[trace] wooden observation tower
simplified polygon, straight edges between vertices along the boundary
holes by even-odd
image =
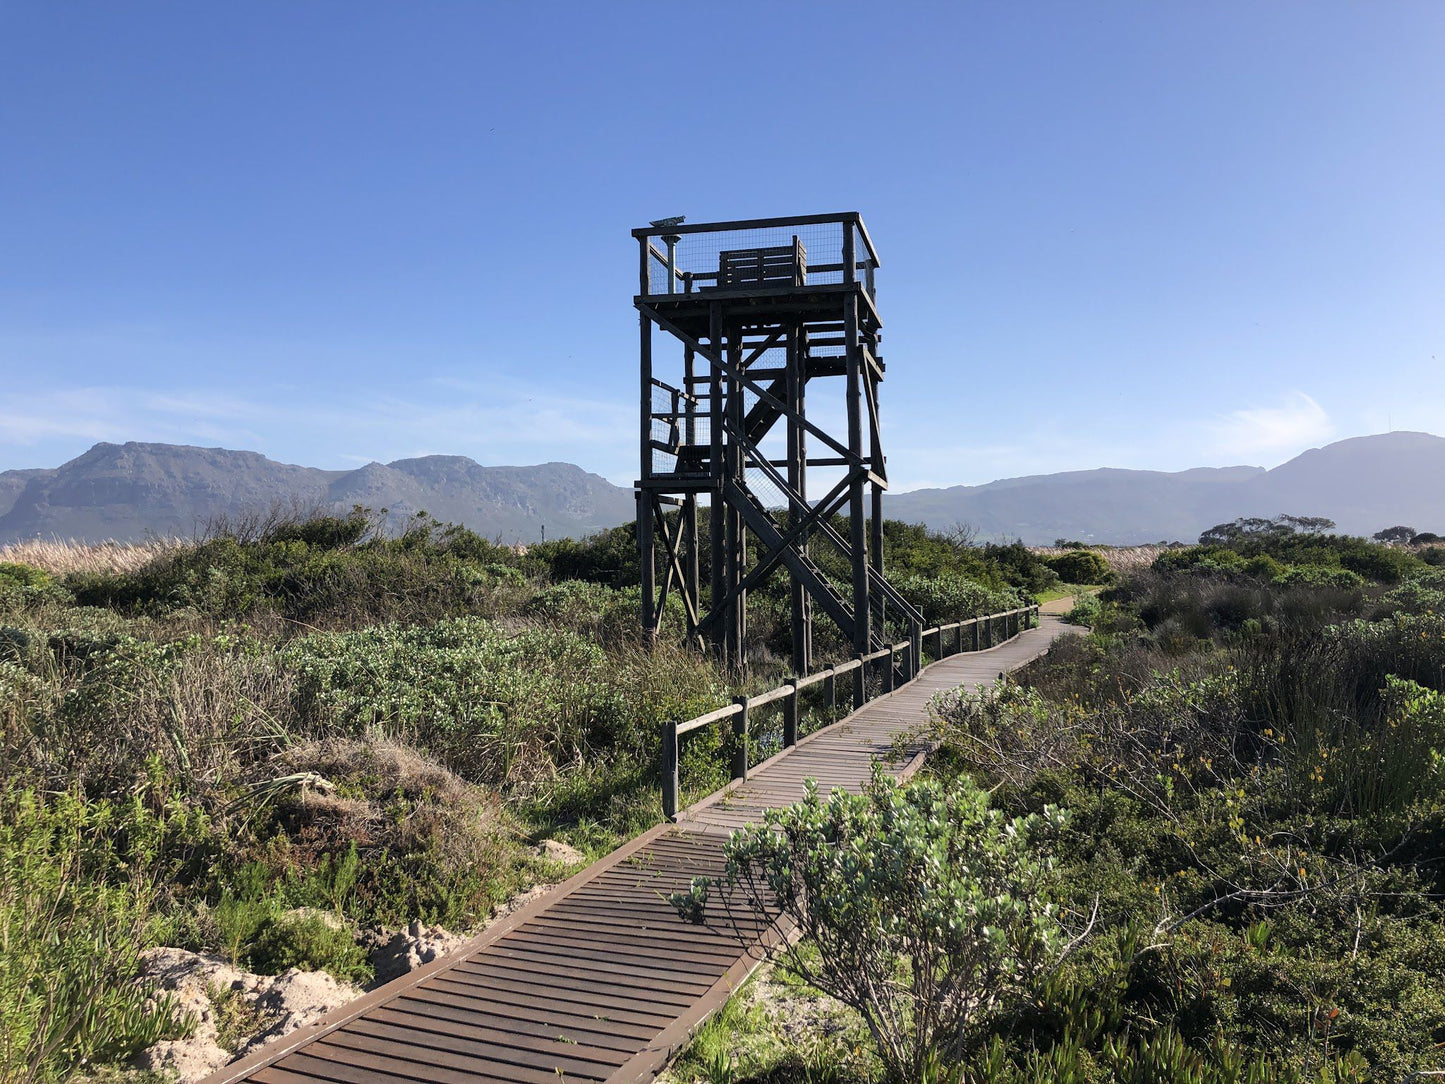
[[[632,231],[638,242],[641,382],[641,474],[636,486],[644,632],[655,636],[670,592],[681,596],[689,640],[710,642],[720,659],[732,667],[744,666],[748,593],[781,569],[791,578],[793,668],[801,675],[812,669],[812,618],[818,610],[836,623],[858,656],[885,643],[885,620],[904,623],[917,644],[921,618],[883,576],[881,496],[888,483],[879,425],[878,389],[884,375],[875,289],[878,256],[859,214],[847,213],[685,225],[675,219]],[[815,559],[824,545],[835,550],[849,579],[837,583]],[[705,540],[709,584],[699,582]],[[672,350],[653,350],[656,330]],[[706,540],[698,515],[706,505]]]

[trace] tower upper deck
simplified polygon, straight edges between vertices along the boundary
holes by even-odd
[[[707,223],[650,226],[631,231],[639,244],[639,289],[635,301],[686,326],[705,318],[712,302],[726,302],[730,309],[742,308],[765,323],[772,314],[794,317],[813,311],[821,318],[838,312],[846,295],[859,296],[859,319],[869,331],[880,325],[874,301],[878,256],[859,213],[842,213]]]

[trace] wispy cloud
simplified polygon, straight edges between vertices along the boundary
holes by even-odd
[[[1218,454],[1239,459],[1254,456],[1273,456],[1296,453],[1314,445],[1327,442],[1337,434],[1337,428],[1332,418],[1316,400],[1302,391],[1294,391],[1276,406],[1253,406],[1236,410],[1208,423],[1206,429]]]
[[[292,392],[269,400],[202,388],[172,388],[163,392],[133,387],[98,387],[11,394],[0,409],[0,457],[17,466],[54,465],[50,460],[83,450],[80,442],[141,440],[216,445],[257,450],[278,459],[317,465],[337,465],[441,453],[467,455],[489,464],[569,460],[619,481],[631,481],[635,423],[630,404],[556,395],[519,382],[497,381],[481,387],[422,382],[409,394],[318,395],[299,400]]]

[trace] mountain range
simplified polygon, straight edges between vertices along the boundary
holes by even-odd
[[[1445,534],[1445,438],[1417,432],[1394,432],[1342,440],[1304,453],[1273,469],[1244,466],[1165,472],[1108,468],[1006,479],[982,485],[918,490],[886,497],[885,510],[890,517],[942,528],[967,523],[981,539],[1019,539],[1029,544],[1047,544],[1059,538],[1099,543],[1126,544],[1170,540],[1195,541],[1203,529],[1242,516],[1308,515],[1332,518],[1341,532],[1366,536],[1397,523]]]
[[[256,452],[150,443],[101,444],[59,467],[0,472],[0,544],[38,537],[127,541],[153,535],[190,537],[218,517],[232,517],[278,504],[346,511],[356,505],[387,509],[394,524],[424,510],[439,520],[464,524],[489,538],[511,543],[554,537],[575,537],[632,520],[636,512],[632,492],[570,463],[488,467],[462,456],[429,456],[333,471],[279,463]],[[1209,526],[1245,515],[1272,516],[1282,513],[1329,517],[1343,532],[1367,535],[1396,523],[1445,534],[1445,439],[1425,433],[1397,432],[1344,440],[1306,452],[1273,469],[1244,466],[1166,472],[1107,468],[1005,479],[982,485],[920,490],[886,496],[886,515],[943,529],[966,523],[983,539],[1021,539],[1028,544],[1048,544],[1059,538],[1117,544],[1194,539]]]
[[[442,521],[466,524],[491,539],[509,543],[537,541],[545,526],[547,537],[576,537],[629,520],[636,514],[633,493],[569,463],[485,467],[466,457],[437,455],[367,465],[351,470],[326,470],[280,463],[252,451],[135,442],[123,444],[102,443],[56,469],[0,471],[0,544],[31,538],[130,541],[152,535],[190,537],[218,517],[234,517],[276,505],[348,511],[355,505],[387,510],[394,525],[423,510]]]

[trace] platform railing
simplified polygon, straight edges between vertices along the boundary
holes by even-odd
[[[916,630],[913,637],[829,667],[805,677],[796,677],[769,691],[735,698],[732,703],[687,721],[668,720],[664,725],[662,747],[662,799],[664,815],[671,821],[678,816],[680,790],[679,769],[682,738],[709,726],[732,721],[731,778],[746,781],[749,772],[751,714],[757,709],[782,701],[783,711],[782,745],[784,750],[797,745],[801,692],[823,682],[830,711],[836,711],[840,679],[851,675],[851,699],[854,712],[870,701],[894,693],[897,671],[918,676],[924,646],[931,637],[935,662],[954,654],[984,650],[1002,643],[1037,625],[1039,606],[1032,605]],[[869,698],[868,667],[881,676],[878,694]]]
[[[878,255],[859,213],[840,213],[691,224],[674,223],[632,230],[639,244],[639,296],[657,297],[739,286],[745,291],[777,284],[769,274],[743,283],[729,283],[726,267],[750,254],[763,262],[785,249],[797,255],[788,275],[796,287],[862,283],[871,298],[875,293],[875,272],[879,266]]]

